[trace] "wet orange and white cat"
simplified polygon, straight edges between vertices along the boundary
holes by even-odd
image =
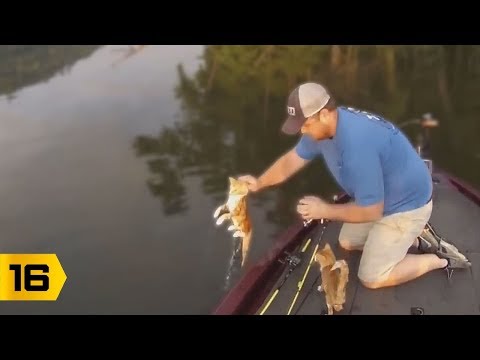
[[[242,266],[244,265],[247,258],[250,246],[252,231],[251,220],[248,213],[247,198],[249,191],[247,184],[232,177],[229,177],[229,190],[226,203],[219,206],[214,212],[213,217],[217,219],[216,224],[221,225],[226,220],[230,220],[232,224],[228,229],[230,231],[235,231],[233,237],[242,237]]]
[[[344,260],[337,261],[334,253],[329,244],[327,243],[323,249],[318,250],[315,256],[315,260],[320,264],[321,279],[322,283],[318,288],[319,291],[324,291],[329,315],[332,315],[334,310],[337,311],[341,311],[346,300],[346,286],[348,282],[349,270],[348,263]]]

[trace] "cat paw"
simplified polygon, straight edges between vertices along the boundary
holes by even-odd
[[[238,230],[239,231],[236,231],[233,235],[233,237],[244,237],[245,235],[243,232]]]
[[[317,287],[317,290],[320,292],[324,291],[323,290],[322,285],[321,285]]]
[[[230,225],[227,230],[230,231],[232,231],[236,229],[235,225]]]
[[[224,205],[220,205],[215,211],[213,215],[214,218],[217,218],[220,214],[223,209],[224,209]]]
[[[216,222],[216,225],[220,225],[226,220],[231,218],[230,214],[224,214],[220,216]]]

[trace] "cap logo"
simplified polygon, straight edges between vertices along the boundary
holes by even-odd
[[[295,108],[293,107],[288,106],[287,109],[289,115],[294,116],[295,116]]]

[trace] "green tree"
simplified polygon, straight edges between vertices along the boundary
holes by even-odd
[[[15,97],[15,92],[22,88],[47,80],[58,73],[66,73],[78,60],[88,57],[101,46],[98,45],[4,45],[0,47],[0,95],[4,95],[11,99]]]

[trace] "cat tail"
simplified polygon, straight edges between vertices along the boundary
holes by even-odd
[[[252,229],[250,229],[250,231],[243,237],[242,246],[242,261],[241,266],[243,267],[246,261],[249,254],[250,247],[252,234]]]

